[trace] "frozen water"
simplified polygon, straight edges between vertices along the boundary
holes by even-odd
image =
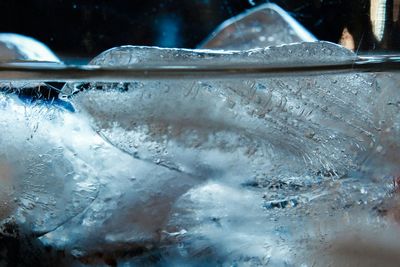
[[[328,246],[343,229],[343,225],[361,224],[367,222],[377,228],[382,227],[382,221],[372,213],[372,208],[378,205],[391,187],[391,179],[384,179],[398,174],[398,159],[389,156],[397,152],[394,139],[398,136],[396,105],[387,105],[388,101],[396,103],[397,95],[390,83],[395,83],[394,78],[389,76],[380,77],[365,73],[338,73],[287,76],[250,80],[178,80],[140,80],[129,83],[109,83],[99,82],[67,84],[63,90],[63,99],[68,97],[78,112],[72,116],[82,116],[102,138],[102,146],[107,147],[107,152],[91,152],[92,165],[101,175],[99,196],[82,212],[55,230],[41,237],[41,241],[48,246],[66,250],[86,262],[96,262],[97,257],[112,258],[121,264],[142,264],[154,261],[161,265],[218,265],[222,263],[255,266],[296,266],[303,262],[307,266],[325,266],[330,257],[318,259],[312,254],[321,252],[321,244]],[[339,46],[323,42],[287,45],[240,52],[216,52],[127,46],[111,49],[92,60],[91,64],[107,67],[133,67],[137,65],[207,65],[251,63],[288,64],[328,64],[355,59],[355,54]],[[128,252],[135,254],[139,250],[148,252],[140,257],[126,257]]]
[[[345,173],[359,166],[358,162],[374,145],[372,137],[376,127],[370,107],[365,107],[364,102],[374,102],[373,96],[377,89],[372,76],[360,74],[353,75],[335,74],[329,76],[272,78],[249,81],[183,81],[179,80],[151,81],[140,81],[128,84],[109,84],[105,83],[68,85],[63,89],[66,94],[86,87],[99,89],[83,91],[72,98],[75,107],[95,118],[96,130],[112,143],[129,154],[185,172],[194,173],[207,170],[220,176],[227,170],[250,177],[257,176],[254,172],[270,169],[279,170],[283,159],[291,159],[292,173],[296,168],[307,173],[304,163],[315,171],[332,171],[336,174]],[[272,65],[312,62],[326,64],[355,58],[352,53],[335,45],[323,42],[298,44],[239,52],[215,53],[139,47],[123,47],[110,50],[95,59],[90,63],[103,66],[133,66],[137,64],[167,65],[171,63],[180,64],[210,64],[217,65],[223,63],[268,63]],[[236,162],[253,165],[253,168],[244,168]],[[356,110],[349,111],[356,105]]]
[[[57,62],[61,62],[58,58],[47,46],[40,42],[32,38],[25,36],[17,34],[7,33],[0,33],[0,62],[12,62],[25,60],[32,61],[40,61]]]
[[[0,141],[1,150],[0,155],[2,169],[1,180],[7,186],[3,188],[11,196],[1,201],[11,208],[8,208],[2,219],[13,211],[18,222],[37,234],[41,234],[53,230],[73,216],[83,211],[94,199],[98,190],[98,181],[92,170],[74,154],[78,153],[73,146],[68,147],[60,131],[54,129],[69,121],[58,121],[61,111],[56,109],[50,110],[44,107],[36,106],[25,106],[19,99],[12,95],[1,95],[0,123],[2,130]]]
[[[40,234],[52,230],[65,221],[71,216],[84,210],[81,202],[88,201],[95,193],[95,188],[83,188],[79,186],[74,187],[64,183],[74,178],[78,182],[87,182],[91,180],[90,176],[83,178],[72,173],[78,166],[74,160],[70,161],[63,158],[64,147],[60,141],[54,139],[58,132],[53,132],[49,135],[45,136],[39,124],[45,124],[57,117],[58,111],[47,112],[38,106],[27,109],[22,105],[16,95],[8,94],[0,94],[0,121],[2,132],[0,139],[0,170],[1,192],[0,201],[1,205],[0,214],[0,221],[12,214],[18,217],[18,223],[23,224],[36,234]],[[59,59],[52,53],[48,47],[34,39],[22,35],[9,33],[0,33],[0,62],[33,61],[49,61],[57,63],[61,63]],[[43,83],[15,82],[11,81],[7,82],[2,81],[0,85],[0,92],[11,92],[17,88],[19,92],[26,89],[33,90],[38,94]],[[65,201],[60,201],[59,195],[69,196]],[[80,175],[86,176],[86,172],[82,170]]]
[[[48,232],[55,233],[45,235],[44,240],[50,242],[52,246],[60,245],[63,249],[80,247],[84,248],[91,247],[97,251],[106,240],[118,242],[118,237],[139,242],[154,241],[157,231],[162,225],[175,198],[191,187],[195,179],[183,174],[152,164],[136,160],[105,142],[91,129],[85,119],[56,107],[50,107],[34,104],[30,105],[20,101],[12,95],[1,95],[1,116],[2,134],[0,139],[2,172],[1,173],[2,189],[8,197],[2,196],[1,214],[3,218],[12,215],[18,224],[38,235],[43,235]]]
[[[271,3],[266,4],[260,5],[226,21],[217,28],[200,46],[201,48],[235,50],[242,50],[300,42],[310,42],[318,40],[285,11],[275,4]]]
[[[197,50],[170,48],[161,48],[141,46],[122,46],[108,50],[93,59],[89,64],[106,67],[116,67],[155,66],[165,65],[184,66],[190,66],[194,64],[197,66],[216,66],[230,64],[268,64],[272,66],[300,66],[316,64],[326,65],[336,63],[340,63],[353,60],[356,58],[355,54],[341,46],[331,43],[322,41],[320,42],[302,43],[254,49],[243,51],[231,51]]]
[[[17,224],[39,236],[40,244],[77,260],[74,265],[86,264],[184,266],[322,266],[336,265],[335,257],[343,257],[343,251],[331,249],[337,237],[359,226],[374,235],[385,229],[393,229],[375,213],[396,214],[393,202],[381,202],[393,188],[391,177],[398,176],[398,108],[397,75],[339,72],[313,73],[251,79],[183,79],[139,80],[127,83],[90,82],[86,83],[68,83],[61,92],[61,102],[69,101],[73,108],[65,109],[65,105],[47,105],[43,102],[22,102],[14,92],[0,94],[0,123],[3,129],[0,137],[1,219],[14,218]],[[263,64],[284,65],[330,64],[354,60],[356,56],[342,47],[324,42],[278,46],[239,52],[205,51],[124,46],[108,50],[92,60],[91,64],[107,67],[123,67],[173,65]]]
[[[0,63],[8,63],[28,61],[35,61],[46,62],[57,65],[63,64],[57,56],[44,44],[32,38],[18,34],[10,33],[0,33]],[[42,94],[49,85],[43,82],[39,82],[33,83],[9,80],[11,81],[0,81],[0,91],[4,91],[8,92],[18,88],[18,91],[24,91],[32,93],[38,96]],[[36,88],[38,89],[33,91],[31,89]]]

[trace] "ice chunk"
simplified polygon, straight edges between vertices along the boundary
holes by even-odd
[[[0,94],[0,124],[2,131],[0,138],[0,174],[1,202],[0,210],[1,220],[12,216],[18,225],[27,231],[31,235],[42,236],[42,241],[55,249],[59,248],[70,252],[79,250],[81,256],[103,250],[111,244],[137,243],[140,247],[157,242],[159,229],[165,225],[174,201],[196,184],[201,182],[202,178],[189,176],[167,168],[135,159],[105,142],[97,133],[93,131],[85,118],[51,105],[28,104],[21,101],[13,94]]]
[[[0,63],[24,61],[35,61],[50,62],[57,65],[62,63],[58,57],[44,44],[32,38],[18,34],[8,33],[0,33]],[[41,82],[32,83],[21,81],[15,81],[12,80],[8,81],[0,81],[0,92],[6,92],[15,91],[24,94],[36,94],[36,96],[42,95],[44,91],[51,92],[48,90],[51,85]]]
[[[20,224],[40,235],[40,241],[44,246],[64,253],[86,264],[107,263],[125,265],[217,265],[224,261],[227,265],[326,266],[310,255],[331,241],[349,225],[365,222],[381,227],[381,218],[371,215],[371,209],[379,204],[390,188],[392,181],[382,176],[396,174],[399,165],[396,157],[387,157],[397,153],[398,121],[396,78],[365,73],[339,72],[297,74],[290,76],[269,76],[248,80],[204,77],[198,80],[174,78],[154,80],[146,79],[123,83],[92,82],[67,84],[62,91],[62,100],[71,102],[77,112],[69,112],[53,105],[28,104],[19,100],[14,94],[1,93],[0,110],[0,167],[3,190],[17,201],[0,208],[3,217],[14,216]],[[355,54],[337,45],[322,42],[289,45],[239,52],[220,52],[140,47],[123,47],[112,49],[95,58],[91,63],[106,67],[124,67],[174,65],[262,64],[283,65],[331,64],[354,60]],[[0,201],[8,201],[8,197],[1,196]],[[371,173],[380,174],[371,179]]]
[[[60,60],[47,46],[40,42],[32,38],[25,36],[17,34],[7,33],[0,33],[0,62],[12,62],[24,60],[35,61],[61,62]]]
[[[0,33],[0,63],[6,63],[24,61],[35,61],[48,62],[55,65],[62,64],[59,58],[44,44],[32,38],[18,34],[6,33]],[[37,98],[51,98],[53,95],[52,100],[57,102],[53,92],[60,91],[50,83],[38,82],[33,83],[31,82],[9,80],[9,81],[0,81],[0,92],[15,92],[21,96],[29,96],[30,100],[36,100]],[[46,95],[45,97],[41,96]]]
[[[200,48],[234,50],[242,50],[293,43],[300,42],[310,42],[318,40],[285,11],[275,4],[269,3],[259,6],[226,21],[217,28],[200,46]]]
[[[247,50],[245,51],[226,51],[198,50],[167,48],[161,48],[141,46],[123,46],[110,49],[102,53],[93,59],[89,64],[107,67],[162,66],[166,65],[183,66],[191,65],[210,66],[217,66],[229,64],[266,64],[270,66],[301,66],[315,64],[319,64],[324,65],[337,63],[350,62],[356,58],[355,54],[341,46],[331,43],[322,41],[316,42],[286,45]]]
[[[12,204],[12,209],[5,208],[6,213],[2,217],[13,215],[19,224],[23,225],[35,234],[42,234],[56,228],[67,220],[83,211],[94,199],[98,191],[98,183],[96,174],[75,154],[80,153],[72,146],[67,146],[61,132],[56,130],[60,125],[69,121],[58,121],[61,110],[56,109],[49,109],[44,106],[24,105],[19,99],[12,95],[6,95],[0,94],[0,123],[2,131],[0,141],[1,189],[7,190],[8,196],[2,196],[2,200]],[[75,133],[80,126],[75,124],[73,132],[71,127],[71,133]],[[0,213],[4,213],[3,204]]]
[[[195,254],[199,264],[223,262],[246,264],[271,264],[275,266],[314,264],[304,253],[293,254],[292,251],[304,251],[304,241],[310,250],[316,251],[320,248],[316,244],[321,235],[331,238],[344,229],[329,229],[332,223],[341,225],[342,218],[369,219],[369,209],[384,197],[389,180],[382,179],[387,175],[394,175],[399,171],[394,158],[391,164],[383,163],[388,155],[381,152],[393,149],[398,151],[381,132],[382,120],[389,115],[394,121],[385,121],[386,126],[396,125],[395,105],[387,106],[387,101],[397,99],[397,92],[389,84],[393,79],[378,83],[375,75],[351,72],[332,72],[332,73],[269,77],[250,80],[205,78],[200,80],[180,79],[143,80],[127,83],[114,83],[100,82],[67,84],[63,89],[64,97],[68,96],[78,113],[89,117],[94,128],[106,141],[141,162],[146,162],[189,177],[199,177],[201,181],[180,197],[176,193],[172,207],[160,234],[157,253],[178,264],[192,264]],[[240,52],[203,51],[141,47],[121,47],[108,50],[90,62],[105,67],[121,67],[177,65],[260,64],[283,65],[329,64],[354,60],[356,55],[340,46],[322,42],[279,46]],[[80,222],[85,232],[94,237],[99,233],[104,221],[103,210],[119,223],[117,207],[129,215],[124,204],[109,206],[99,200],[98,204],[90,206],[88,211],[43,238],[44,243],[62,248],[69,246],[67,240],[81,245],[76,254],[91,258],[97,254],[83,249],[93,243],[82,241],[77,232],[74,239],[66,239]],[[103,239],[103,231],[100,239],[108,245],[93,245],[107,255],[115,255],[115,244],[125,247],[136,244],[134,236],[141,238],[148,247],[154,248],[155,243],[148,243],[136,226],[130,226],[131,232],[123,225],[120,233],[112,229],[118,225],[110,222],[105,228],[109,234]],[[116,186],[104,195],[126,191],[118,181],[113,181]],[[393,127],[390,133],[395,139],[399,130]],[[313,225],[327,225],[327,229],[317,230]],[[129,203],[130,197],[121,197],[122,203]],[[377,223],[378,218],[374,217],[370,221]],[[96,232],[89,232],[93,224]]]
[[[374,137],[377,127],[372,111],[378,91],[374,78],[366,74],[340,74],[271,78],[243,81],[239,80],[223,81],[208,80],[194,81],[184,80],[138,81],[133,83],[119,84],[96,83],[90,84],[69,84],[63,90],[66,95],[76,90],[89,89],[74,95],[71,99],[77,109],[90,115],[96,128],[108,141],[134,156],[197,175],[200,170],[221,176],[233,177],[230,170],[244,177],[255,177],[260,170],[288,170],[284,162],[290,159],[290,172],[330,170],[335,174],[356,170],[362,157],[374,146]],[[192,50],[163,49],[144,47],[123,47],[112,49],[95,58],[91,63],[102,66],[133,66],[137,64],[161,65],[176,64],[218,65],[222,63],[239,64],[243,62],[251,63],[288,64],[325,64],[354,59],[355,55],[349,51],[333,44],[323,42],[298,44],[239,52],[200,52]]]
[[[327,245],[340,232],[345,231],[341,227],[346,217],[350,222],[366,220],[378,226],[379,218],[370,217],[370,209],[383,198],[390,183],[384,176],[396,175],[399,170],[394,159],[392,163],[384,163],[388,155],[381,151],[398,151],[393,144],[381,131],[382,120],[389,115],[394,121],[384,120],[385,127],[391,127],[390,135],[395,139],[398,135],[395,105],[386,106],[389,99],[395,102],[398,94],[389,83],[396,83],[390,77],[386,82],[369,73],[333,72],[259,78],[251,80],[204,78],[200,80],[182,79],[140,80],[124,83],[91,82],[67,84],[63,90],[64,97],[68,97],[78,113],[89,117],[95,130],[108,142],[134,158],[191,177],[200,177],[202,181],[180,197],[176,198],[160,234],[160,244],[143,242],[156,250],[161,259],[173,264],[217,264],[222,261],[232,264],[270,264],[274,266],[315,264],[309,253],[319,251],[322,235]],[[239,52],[204,51],[125,46],[108,50],[92,60],[91,64],[107,67],[122,67],[180,65],[259,64],[282,65],[333,64],[341,62],[350,62],[356,58],[353,53],[339,46],[323,42],[279,46]],[[90,206],[90,211],[42,238],[46,244],[68,247],[68,242],[64,241],[78,221],[85,225],[87,220],[100,212],[95,210],[108,205],[100,203],[98,207]],[[115,255],[115,243],[125,248],[134,242],[132,236],[141,236],[134,226],[131,233],[123,226],[121,233],[112,232],[105,238],[107,246],[99,246],[100,250],[108,256]],[[92,242],[83,243],[79,238],[72,240],[86,247]],[[136,261],[119,259],[118,264],[129,263]],[[100,224],[94,220],[88,220],[100,230]],[[116,183],[114,193],[123,186]],[[92,259],[97,254],[83,254]],[[118,226],[110,223],[108,230]]]

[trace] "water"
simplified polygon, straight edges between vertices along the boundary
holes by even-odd
[[[376,246],[359,244],[361,252],[351,253],[339,249],[358,245],[351,237],[356,235],[386,244],[388,267],[397,259],[390,252],[398,247],[396,240],[389,242],[385,234],[398,235],[391,225],[396,223],[396,185],[392,184],[398,173],[398,102],[396,58],[377,58],[359,59],[349,51],[332,44],[322,42],[290,45],[240,52],[199,51],[137,47],[124,47],[111,50],[94,59],[88,67],[74,68],[36,64],[36,68],[4,65],[0,75],[16,74],[14,81],[3,84],[0,105],[2,132],[0,140],[1,151],[2,207],[0,214],[6,225],[19,232],[19,249],[13,248],[31,262],[71,265],[97,264],[191,266],[219,265],[258,266],[343,266],[343,260],[352,267],[368,255],[368,262],[360,262],[362,266],[382,261]],[[30,81],[34,73],[48,82],[51,75],[62,78],[56,82],[69,82],[60,89]],[[1,249],[13,259],[9,241]],[[33,91],[38,96],[31,101],[25,100]],[[3,230],[3,241],[8,232]]]
[[[359,56],[340,46],[325,42],[285,44],[285,35],[279,46],[237,51],[174,49],[128,46],[113,48],[99,55],[86,66],[64,66],[56,59],[53,63],[27,62],[38,58],[21,53],[0,64],[0,256],[0,266],[245,266],[398,266],[398,239],[399,143],[399,61],[397,56]]]

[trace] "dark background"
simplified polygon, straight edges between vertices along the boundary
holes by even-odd
[[[91,57],[111,47],[128,44],[137,45],[155,45],[165,47],[179,47],[194,48],[223,21],[253,6],[250,1],[257,5],[267,1],[227,0],[146,0],[140,1],[118,0],[89,0],[81,1],[51,0],[22,1],[12,0],[0,0],[0,32],[12,32],[31,36],[43,42],[59,55]],[[360,51],[374,49],[376,46],[369,30],[370,25],[368,16],[369,0],[277,0],[269,2],[274,2],[290,13],[319,39],[338,42],[344,27],[348,27],[356,40],[363,39],[359,46]]]

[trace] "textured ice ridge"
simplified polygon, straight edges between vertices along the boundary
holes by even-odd
[[[308,42],[276,46],[239,51],[196,49],[198,50],[185,49],[149,47],[143,46],[123,46],[110,49],[102,53],[91,61],[89,64],[110,67],[126,67],[132,65],[139,64],[152,66],[153,65],[157,66],[165,64],[182,65],[201,64],[205,65],[238,64],[242,63],[249,64],[268,64],[272,65],[285,64],[312,64],[314,63],[325,64],[345,61],[354,59],[356,55],[350,51],[338,45],[323,41],[318,42]]]

